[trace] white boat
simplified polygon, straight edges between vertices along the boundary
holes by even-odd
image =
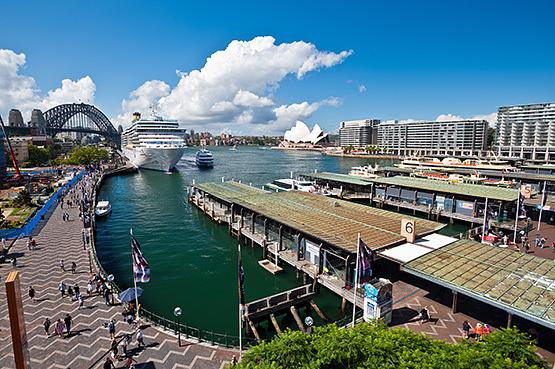
[[[199,167],[206,168],[210,168],[214,166],[214,160],[213,155],[209,150],[205,149],[201,149],[196,153],[196,157],[195,161],[197,166]]]
[[[313,182],[305,180],[297,180],[290,178],[285,179],[279,179],[275,180],[270,183],[266,184],[265,187],[279,192],[284,191],[288,191],[295,190],[305,192],[310,192],[312,193],[317,192]]]
[[[458,158],[450,157],[440,160],[437,158],[409,157],[402,160],[398,167],[401,168],[436,169],[445,169],[458,168],[482,170],[518,171],[518,169],[510,165],[508,162],[500,160],[489,160],[469,159],[462,161]]]
[[[109,202],[110,201],[99,201],[96,206],[95,209],[95,215],[98,217],[103,217],[107,215],[111,212],[112,208]]]
[[[378,169],[378,165],[376,163],[376,167],[372,167],[371,165],[363,166],[358,166],[352,167],[348,174],[348,175],[357,177],[366,178],[377,178],[378,176],[376,173]]]
[[[124,154],[136,167],[141,168],[168,172],[175,169],[177,163],[181,158],[186,148],[184,138],[186,129],[180,127],[180,123],[175,120],[166,120],[153,114],[153,118],[149,119],[141,119],[139,112],[134,114],[134,118],[132,124],[122,134],[122,150]]]

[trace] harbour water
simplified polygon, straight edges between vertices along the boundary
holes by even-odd
[[[114,274],[116,283],[123,288],[132,287],[132,278],[129,231],[131,227],[151,267],[151,282],[140,285],[145,291],[141,301],[144,307],[173,321],[173,310],[177,305],[184,311],[180,322],[206,330],[237,335],[237,240],[228,236],[227,227],[215,224],[186,201],[187,187],[195,182],[221,181],[221,177],[243,181],[258,187],[276,178],[288,178],[290,172],[328,171],[346,173],[354,165],[369,164],[367,159],[329,157],[313,152],[271,150],[254,147],[239,147],[236,152],[225,148],[214,148],[215,166],[209,170],[199,170],[194,163],[196,150],[190,147],[178,165],[178,172],[173,174],[144,170],[134,174],[113,177],[106,180],[98,197],[112,202],[112,215],[97,222],[97,250],[100,261],[106,270]],[[246,277],[245,288],[246,300],[250,301],[301,285],[302,281],[296,278],[293,269],[275,276],[262,269],[257,263],[262,253],[261,249],[242,246],[242,256]],[[336,320],[339,316],[340,299],[322,287],[322,292],[315,301],[327,315]],[[283,318],[280,325],[293,327],[295,322],[290,318]],[[447,231],[456,232],[460,231],[452,224]],[[270,327],[261,333],[267,335],[274,332]],[[389,165],[392,161],[378,161],[378,165]]]

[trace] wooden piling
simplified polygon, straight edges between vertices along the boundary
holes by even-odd
[[[343,297],[342,300],[340,309],[340,313],[342,317],[345,315],[345,311],[346,303],[347,301],[345,297]]]
[[[281,328],[280,328],[276,318],[274,314],[270,314],[270,319],[275,329],[279,336],[280,335],[282,334],[282,332]]]
[[[310,300],[310,305],[321,319],[326,322],[330,322],[330,319],[325,315],[314,301],[315,300]]]
[[[306,333],[304,326],[295,306],[291,306],[290,309],[290,310],[297,325],[299,329],[300,330],[304,333]]]
[[[259,342],[260,340],[260,336],[254,324],[251,320],[248,320],[248,322],[249,326],[255,337]]]

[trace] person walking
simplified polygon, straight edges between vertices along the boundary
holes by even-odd
[[[80,293],[80,289],[76,282],[74,286],[74,291],[76,299],[78,299],[81,294]]]
[[[32,238],[29,234],[28,240],[27,238],[26,245],[28,250],[31,250],[31,238]]]
[[[17,268],[17,258],[14,256],[11,261],[11,264],[13,268]]]
[[[463,338],[469,338],[470,330],[471,330],[471,326],[467,320],[466,319],[463,323],[462,327],[463,333]]]
[[[31,286],[29,286],[28,293],[29,296],[32,301],[35,302],[35,297],[36,293],[35,289]]]
[[[138,362],[130,355],[126,357],[124,367],[128,369],[135,368],[135,366],[134,364]]]
[[[87,284],[87,294],[89,297],[92,293],[93,289],[92,281],[89,280]]]
[[[63,333],[65,329],[65,327],[64,322],[60,319],[58,319],[55,328],[55,334],[61,337],[63,337]]]
[[[76,264],[74,261],[71,264],[71,270],[72,274],[75,274],[77,265]]]
[[[110,357],[107,357],[106,360],[103,365],[103,369],[115,369],[115,366],[113,362]]]
[[[65,326],[66,328],[67,336],[69,336],[71,330],[72,318],[69,313],[67,313],[64,319]]]
[[[107,326],[109,334],[111,339],[115,338],[116,327],[116,323],[114,319],[111,319],[108,324]]]
[[[66,271],[65,270],[64,260],[62,259],[60,259],[59,264],[62,271]]]
[[[138,329],[136,337],[138,346],[139,348],[142,347],[146,346],[144,340],[144,335],[141,329]]]
[[[66,287],[65,283],[62,280],[59,284],[58,288],[61,293],[61,297],[63,298],[65,297]]]
[[[110,293],[108,289],[106,287],[103,292],[103,295],[105,302],[106,305],[110,305]]]
[[[51,322],[48,317],[46,317],[43,323],[43,326],[47,336],[48,337],[50,336],[49,329],[51,325]]]
[[[131,336],[130,334],[126,334],[123,339],[122,342],[122,349],[124,354],[127,355],[127,349],[131,342]]]
[[[84,298],[81,294],[78,299],[79,303],[78,309],[80,309],[84,307]]]

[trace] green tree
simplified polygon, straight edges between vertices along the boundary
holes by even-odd
[[[31,145],[28,146],[28,151],[29,155],[28,164],[31,166],[39,166],[47,164],[50,159],[50,154],[48,150],[31,144]]]
[[[263,342],[246,352],[238,368],[259,369],[291,369],[295,368],[318,369],[352,368],[383,369],[402,369],[435,368],[456,369],[485,368],[502,369],[546,368],[546,364],[535,352],[535,348],[529,337],[515,329],[502,329],[492,333],[479,343],[463,340],[457,344],[449,344],[406,329],[389,328],[382,323],[368,324],[363,323],[351,328],[340,329],[334,324],[316,328],[312,334],[304,334],[298,331],[288,331],[269,342]]]
[[[17,207],[31,206],[32,204],[32,200],[29,192],[25,189],[21,190],[18,195],[12,202],[12,204]]]
[[[99,148],[92,146],[86,146],[84,147],[77,147],[71,150],[67,158],[63,162],[67,164],[80,165],[88,165],[93,163],[97,163],[103,160],[109,160],[110,157],[108,152],[104,149]]]

